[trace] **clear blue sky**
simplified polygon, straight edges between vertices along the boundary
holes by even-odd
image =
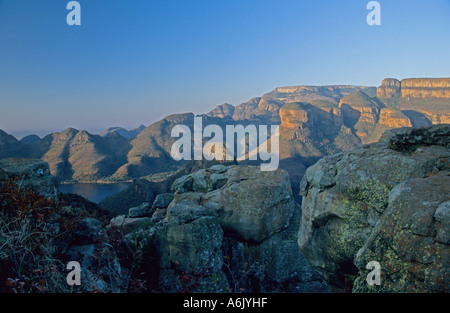
[[[135,127],[141,124],[147,125],[171,113],[182,112],[206,113],[215,106],[226,102],[236,105],[270,91],[279,86],[298,85],[350,84],[378,86],[384,77],[450,77],[450,0],[380,0],[382,11],[382,26],[368,26],[366,22],[368,0],[157,0],[80,0],[82,26],[68,26],[66,22],[68,0],[0,0],[0,128],[20,137],[25,132],[43,133],[72,127],[94,131],[111,126]]]

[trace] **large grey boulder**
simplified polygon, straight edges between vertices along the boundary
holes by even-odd
[[[117,228],[122,230],[124,234],[127,234],[149,226],[153,225],[153,221],[151,217],[143,217],[131,218],[124,215],[119,215],[111,220],[109,225],[108,226],[108,227]]]
[[[163,291],[172,292],[178,291],[215,292],[237,291],[264,292],[324,292],[329,290],[327,284],[310,266],[303,255],[297,243],[297,232],[300,215],[300,208],[293,199],[288,173],[282,170],[271,172],[261,172],[259,167],[247,166],[223,166],[219,165],[184,176],[174,182],[173,189],[175,193],[174,198],[167,210],[167,224],[155,236],[159,252],[160,275],[159,284]]]
[[[390,192],[398,185],[412,179],[421,179],[450,171],[450,152],[449,147],[450,125],[436,125],[421,129],[404,128],[386,132],[379,143],[362,146],[352,151],[324,158],[308,169],[300,185],[300,192],[303,197],[302,208],[302,217],[299,232],[299,244],[312,266],[321,272],[328,281],[340,286],[346,281],[354,279],[359,271],[354,264],[354,260],[359,250],[364,246],[392,201]],[[421,201],[428,202],[427,194],[421,193]],[[441,230],[441,236],[445,238],[445,231]]]
[[[218,216],[222,227],[226,233],[231,234],[243,240],[249,241],[260,242],[288,226],[295,207],[295,202],[293,198],[288,173],[280,169],[272,172],[262,172],[257,167],[247,166],[230,166],[225,173],[223,168],[219,167],[203,170],[183,177],[174,182],[173,189],[178,194],[199,196],[200,192],[202,205]],[[176,195],[175,202],[181,198]]]
[[[149,203],[142,203],[142,204],[136,207],[130,208],[128,212],[128,217],[133,218],[147,217],[152,215],[153,212],[150,210],[150,206]]]
[[[171,193],[162,193],[164,194],[159,194],[155,199],[153,203],[152,208],[155,209],[167,208],[173,200],[174,199],[174,195]]]

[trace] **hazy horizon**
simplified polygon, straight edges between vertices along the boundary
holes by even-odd
[[[37,135],[41,138],[49,134],[57,132],[61,132],[69,128],[73,128],[79,130],[79,131],[84,130],[92,134],[98,135],[102,132],[109,128],[118,127],[123,128],[127,130],[131,130],[140,126],[143,125],[147,127],[163,118],[173,114],[193,113],[197,115],[198,114],[205,114],[214,109],[217,105],[226,104],[225,103],[215,104],[210,107],[210,108],[203,112],[190,112],[186,111],[182,112],[169,112],[165,115],[158,119],[152,120],[149,123],[136,125],[106,125],[102,127],[97,126],[85,128],[81,128],[69,125],[65,127],[61,128],[35,129],[22,129],[11,131],[11,132],[6,129],[0,129],[15,137],[15,138],[19,140],[29,135]],[[269,91],[265,92],[267,93],[274,90],[279,87],[307,86],[313,87],[320,86],[318,85],[309,85],[303,84],[301,85],[294,85],[278,86]],[[334,86],[341,85],[368,87],[377,87],[375,86],[365,86],[353,84],[333,84],[335,85],[328,84],[320,85],[321,86]],[[240,104],[248,101],[255,97],[259,97],[263,95],[256,95],[253,97],[242,101],[238,104],[228,103],[236,107]]]
[[[49,134],[57,132],[61,132],[69,128],[73,128],[79,130],[79,131],[84,130],[92,134],[101,135],[99,134],[109,128],[118,127],[123,128],[127,130],[131,130],[140,126],[143,125],[147,127],[163,118],[168,116],[172,114],[183,113],[205,114],[214,109],[218,105],[225,104],[221,103],[219,104],[213,104],[210,108],[203,112],[169,112],[161,118],[149,121],[149,123],[136,125],[106,125],[103,127],[93,126],[95,127],[82,128],[76,127],[69,125],[65,127],[61,128],[37,129],[25,129],[15,130],[10,132],[6,129],[0,129],[15,137],[15,138],[19,140],[29,135],[37,135],[42,138]],[[322,87],[331,86],[339,86],[337,85],[345,86],[376,87],[378,86],[366,86],[354,84],[335,84],[313,85],[302,84],[300,85],[294,85],[278,86],[265,93],[267,93],[274,90],[279,87],[284,87],[307,86],[311,87],[324,86]],[[240,104],[248,101],[255,97],[259,97],[263,95],[258,95],[236,104],[228,103],[236,107],[236,106]],[[423,78],[440,78],[438,77],[420,77]],[[400,80],[408,78],[407,77],[403,78],[398,79]]]
[[[44,3],[34,0],[0,0],[0,104],[3,110],[0,116],[0,128],[18,138],[34,133],[41,136],[71,127],[96,134],[109,127],[135,128],[142,124],[147,126],[172,113],[206,113],[219,104],[228,103],[236,105],[267,93],[277,87],[303,85],[344,85],[379,86],[383,78],[450,77],[450,24],[450,2],[445,0],[422,1],[418,0],[381,1],[382,26],[367,26],[367,0],[350,0],[343,3],[328,0],[314,1],[285,0],[207,1],[142,1],[125,2],[118,0],[80,1],[82,26],[67,26],[67,1],[49,0]]]

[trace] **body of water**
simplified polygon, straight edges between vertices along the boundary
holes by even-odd
[[[132,183],[113,183],[109,184],[95,183],[76,183],[72,184],[60,184],[59,188],[62,193],[68,193],[77,194],[93,202],[98,203],[104,199],[127,188]]]

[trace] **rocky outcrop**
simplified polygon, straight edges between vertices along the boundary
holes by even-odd
[[[277,171],[271,172],[261,172],[257,167],[237,166],[228,168],[220,165],[204,170],[183,177],[174,182],[173,187],[176,194],[174,203],[182,202],[187,193],[190,197],[194,193],[206,193],[200,197],[202,205],[207,209],[211,210],[211,214],[217,215],[221,226],[228,235],[235,236],[241,240],[259,243],[288,226],[291,217],[295,208],[295,202],[292,195],[289,178],[286,172]],[[169,218],[172,211],[169,205]],[[261,197],[262,193],[266,197]]]
[[[378,121],[379,112],[380,108],[380,104],[363,92],[362,91],[358,91],[353,94],[343,97],[340,101],[339,106],[344,112],[344,114],[348,115],[347,119],[353,117],[357,117],[357,123],[365,123],[375,125]]]
[[[250,291],[259,292],[280,290],[295,292],[308,290],[323,291],[325,287],[318,276],[313,273],[292,240],[297,236],[291,231],[299,214],[299,209],[293,198],[287,173],[281,170],[273,172],[261,172],[258,167],[242,166],[227,167],[219,165],[181,178],[173,183],[175,198],[168,209],[167,241],[169,253],[165,271],[171,271],[168,265],[172,263],[178,264],[178,271],[191,271],[196,268],[204,268],[208,263],[219,277],[226,277],[223,285],[233,290],[238,290],[237,282],[242,281],[240,288]],[[203,234],[199,238],[192,234]]]
[[[50,173],[50,169],[48,163],[40,160],[32,159],[0,159],[0,169],[3,173],[3,179],[13,179],[17,181],[19,188],[31,189],[38,194],[43,196],[48,199],[58,200],[59,196],[59,191],[57,181]]]
[[[355,278],[359,270],[354,264],[355,256],[361,255],[360,260],[368,260],[362,256],[369,255],[358,251],[366,245],[365,252],[375,248],[378,257],[370,261],[380,261],[382,268],[390,268],[389,260],[382,257],[380,253],[396,245],[392,240],[400,240],[403,247],[415,247],[417,237],[402,235],[400,226],[414,221],[420,227],[439,230],[444,224],[436,222],[431,223],[426,216],[433,216],[441,203],[447,201],[448,191],[440,190],[444,195],[438,199],[431,194],[420,192],[415,197],[409,184],[430,181],[426,179],[438,175],[447,175],[450,170],[450,152],[449,147],[450,125],[437,125],[422,129],[403,128],[385,133],[379,143],[363,146],[347,153],[325,157],[307,170],[300,186],[300,192],[304,197],[302,205],[302,218],[299,233],[299,244],[313,267],[320,271],[333,284],[342,286],[346,280]],[[382,241],[381,237],[389,233],[390,237],[385,240],[386,248],[380,249],[369,242]],[[414,215],[409,220],[405,214],[399,216],[405,221],[391,218],[398,215],[399,206]],[[406,264],[414,259],[399,252],[397,261]],[[382,220],[391,220],[393,224],[381,231]],[[433,245],[435,233],[431,232],[428,238],[421,238]],[[430,250],[416,250],[422,255],[421,261]],[[399,284],[398,291],[407,291],[408,286]],[[448,251],[447,244],[434,251]],[[410,204],[419,202],[417,208],[407,208]],[[398,194],[401,189],[406,193],[400,199]],[[400,201],[408,198],[407,193],[414,202]],[[444,184],[447,178],[441,178],[437,180]],[[363,261],[356,263],[361,270]],[[427,266],[422,266],[421,270],[426,271]],[[407,276],[412,279],[421,279],[413,276]],[[405,235],[412,232],[405,229]],[[445,265],[438,262],[437,267]],[[396,229],[393,225],[400,225]],[[445,259],[443,253],[440,258]]]
[[[382,98],[393,98],[397,96],[401,95],[401,82],[396,79],[391,78],[387,78],[382,81],[381,87],[380,85],[377,89],[377,97]]]
[[[198,171],[179,178],[171,185],[175,195],[166,212],[164,218],[156,210],[151,219],[154,223],[128,233],[127,238],[132,242],[140,242],[147,252],[152,251],[150,259],[156,260],[150,270],[159,274],[153,278],[155,289],[166,292],[178,292],[183,291],[198,292],[202,291],[211,292],[244,291],[249,292],[323,292],[329,290],[324,281],[308,264],[297,243],[297,232],[300,215],[300,208],[295,202],[291,191],[289,177],[285,171],[261,172],[259,167],[214,165],[210,168]],[[153,206],[157,206],[157,202],[167,202],[157,198]]]
[[[280,110],[279,113],[281,121],[281,136],[285,138],[290,136],[291,131],[296,131],[296,140],[307,134],[310,129],[314,128],[321,129],[318,132],[319,137],[321,136],[325,137],[330,136],[339,131],[344,124],[341,108],[327,101],[321,100],[314,100],[311,104],[298,102],[285,104]],[[292,135],[290,139],[294,139]]]
[[[344,85],[331,85],[329,86],[304,86],[282,87],[277,88],[272,92],[267,95],[270,98],[283,100],[287,103],[294,102],[306,102],[310,103],[315,100],[324,100],[337,105],[342,97],[360,91],[365,93],[372,97],[376,96],[376,88],[372,87]]]
[[[305,125],[309,122],[311,118],[311,114],[308,110],[308,104],[300,103],[291,103],[282,107],[279,112],[281,121],[281,125],[285,128],[290,129],[294,129],[296,128],[303,129]]]

